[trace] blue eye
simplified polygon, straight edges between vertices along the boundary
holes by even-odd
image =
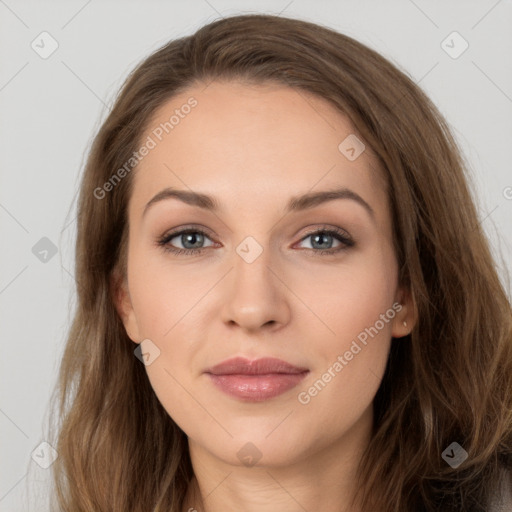
[[[158,240],[157,244],[162,247],[164,251],[179,255],[198,255],[208,248],[213,246],[214,243],[208,246],[203,246],[205,239],[211,240],[206,232],[197,228],[188,228],[167,234]],[[307,250],[319,255],[326,255],[340,252],[350,247],[354,246],[355,243],[348,233],[338,228],[322,228],[307,234],[301,241],[312,239],[312,244],[319,247],[306,248]],[[184,248],[176,247],[170,242],[177,237]],[[339,242],[338,246],[332,248],[332,238]],[[321,245],[329,245],[323,249]]]
[[[158,244],[163,247],[164,250],[178,255],[185,254],[200,254],[207,247],[199,247],[197,246],[204,242],[205,237],[208,238],[206,233],[204,231],[197,229],[188,229],[184,230],[178,231],[167,235],[158,241]],[[184,248],[182,249],[174,247],[170,242],[175,238],[179,239]],[[196,246],[191,248],[185,247],[188,245]]]
[[[317,255],[327,255],[337,253],[345,249],[354,245],[354,242],[348,234],[342,230],[330,228],[331,229],[320,229],[306,235],[301,241],[312,239],[311,245],[320,245],[319,250],[315,250],[315,246],[307,249],[313,250]],[[336,247],[332,247],[332,239],[337,240],[340,244]],[[320,247],[323,245],[329,245],[325,248]]]

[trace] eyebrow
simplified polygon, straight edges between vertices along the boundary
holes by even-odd
[[[355,201],[359,204],[369,213],[372,218],[375,218],[375,213],[373,209],[360,195],[348,188],[337,188],[337,189],[308,193],[298,196],[292,197],[289,201],[286,208],[286,213],[302,211],[315,207],[323,203],[340,199],[347,199]],[[174,198],[179,200],[189,205],[197,207],[217,213],[220,209],[220,204],[215,198],[202,193],[176,189],[168,187],[156,194],[146,205],[142,215],[144,216],[152,205],[156,203],[167,199]]]

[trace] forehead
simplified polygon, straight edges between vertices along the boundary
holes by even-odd
[[[141,209],[152,196],[164,188],[170,186],[202,192],[221,198],[228,198],[234,206],[242,203],[257,208],[262,205],[263,198],[278,206],[287,201],[290,196],[342,186],[349,187],[375,204],[377,210],[386,206],[385,181],[376,159],[367,145],[363,152],[354,160],[352,148],[359,153],[358,137],[350,120],[322,98],[306,92],[275,84],[256,85],[238,82],[213,82],[208,85],[196,84],[163,104],[154,114],[141,140],[151,140],[152,147],[136,168],[133,198],[134,208]]]

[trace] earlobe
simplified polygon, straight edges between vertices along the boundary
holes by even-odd
[[[394,319],[393,318],[392,331],[392,337],[399,338],[406,336],[410,334],[416,322],[416,310],[413,297],[409,289],[401,288],[398,292],[395,298],[396,302],[401,306]]]
[[[112,300],[115,308],[125,328],[128,337],[135,343],[140,343],[139,331],[134,311],[129,292],[127,280],[125,276],[121,276],[117,270],[114,270],[111,276],[110,283],[110,288]]]

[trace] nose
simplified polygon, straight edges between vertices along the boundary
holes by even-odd
[[[234,267],[226,278],[223,300],[222,315],[223,322],[231,328],[236,325],[248,332],[252,332],[264,329],[271,331],[278,329],[289,322],[291,310],[289,301],[291,294],[282,277],[277,266],[270,261],[269,251],[265,249],[254,261],[246,260],[237,253],[234,254]]]

